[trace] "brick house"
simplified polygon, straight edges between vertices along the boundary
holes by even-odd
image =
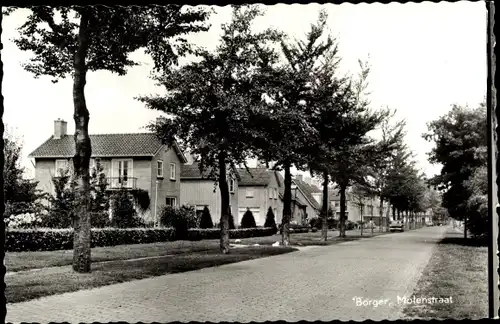
[[[257,226],[264,226],[268,208],[271,207],[275,216],[275,220],[278,225],[281,222],[282,210],[283,205],[280,199],[280,189],[283,185],[282,178],[278,171],[273,171],[263,167],[255,168],[238,168],[238,173],[239,177],[237,190],[238,194],[238,212],[235,216],[235,225],[239,226],[244,213],[249,209],[252,213],[255,219]]]
[[[166,205],[179,206],[180,198],[180,175],[181,165],[187,162],[186,156],[182,153],[177,144],[170,148],[160,142],[154,133],[131,133],[127,134],[108,134],[90,135],[92,148],[92,154],[90,164],[91,169],[95,167],[95,162],[99,161],[107,178],[109,191],[124,188],[128,190],[144,189],[148,192],[150,199],[150,211],[142,216],[148,221],[154,221],[161,208]],[[63,170],[71,170],[73,165],[72,158],[75,153],[74,136],[67,134],[67,121],[57,119],[54,123],[54,134],[27,157],[35,159],[35,179],[39,182],[38,187],[45,192],[54,193],[52,178],[59,176]]]
[[[296,175],[292,180],[292,217],[291,222],[302,223],[314,217],[319,215],[321,207],[320,201],[321,197],[321,190],[313,184],[304,181],[302,175]],[[280,196],[283,201],[284,195],[284,188],[283,186]]]
[[[202,175],[199,169],[199,165],[196,161],[190,164],[185,164],[181,166],[181,172],[180,176],[181,182],[181,205],[188,205],[193,206],[198,214],[200,215],[205,206],[209,209],[212,220],[214,224],[220,222],[221,208],[221,195],[220,190],[214,179],[208,177],[209,170],[206,170]],[[238,207],[238,181],[237,176],[229,175],[228,180],[231,212],[233,216],[236,225],[237,225]]]

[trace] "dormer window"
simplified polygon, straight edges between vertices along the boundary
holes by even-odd
[[[157,163],[157,176],[158,178],[162,178],[164,177],[163,162],[162,160],[158,160]]]

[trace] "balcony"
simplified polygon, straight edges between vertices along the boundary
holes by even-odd
[[[107,189],[110,190],[116,190],[125,189],[132,190],[136,189],[136,186],[137,178],[129,177],[108,177],[107,180],[108,185]]]

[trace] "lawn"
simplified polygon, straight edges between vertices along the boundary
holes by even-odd
[[[338,243],[342,242],[355,240],[386,234],[386,233],[375,230],[373,236],[371,234],[371,230],[364,229],[363,232],[363,236],[361,236],[360,230],[352,230],[346,231],[346,238],[339,238],[339,232],[335,230],[331,231],[328,231],[327,242],[321,240],[321,231],[304,233],[290,233],[290,242],[291,246],[314,246],[338,244]],[[271,245],[276,242],[281,242],[281,234],[275,234],[275,235],[263,237],[245,238],[240,240],[237,244],[246,244],[251,245],[255,244],[264,245]],[[230,242],[234,243],[237,241],[231,238]]]
[[[477,319],[488,318],[488,270],[487,265],[488,249],[486,243],[473,240],[463,240],[463,234],[450,231],[442,241],[436,245],[434,252],[417,285],[417,289],[414,293],[414,297],[452,297],[452,303],[439,303],[415,305],[408,305],[403,312],[410,318],[429,319]]]
[[[25,301],[41,297],[92,288],[172,273],[184,272],[198,269],[270,256],[297,251],[290,247],[275,247],[263,246],[261,247],[250,247],[233,249],[230,254],[223,255],[219,253],[217,248],[206,249],[202,251],[178,253],[178,255],[160,256],[156,258],[133,260],[117,260],[105,263],[97,263],[92,265],[92,272],[87,274],[79,274],[72,271],[71,266],[66,266],[35,271],[20,272],[16,274],[5,276],[6,289],[5,293],[8,303],[13,303]]]
[[[91,254],[92,262],[108,261],[160,256],[190,252],[204,251],[217,248],[219,245],[219,240],[204,240],[202,241],[181,241],[163,242],[147,244],[121,245],[109,247],[97,247],[92,249]],[[20,252],[7,252],[5,256],[5,265],[8,272],[14,272],[23,270],[43,268],[47,267],[71,265],[73,256],[73,250],[60,250],[58,251]]]

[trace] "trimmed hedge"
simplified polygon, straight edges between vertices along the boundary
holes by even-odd
[[[38,251],[69,250],[73,249],[73,229],[21,229],[17,230],[6,230],[5,250],[11,252]],[[121,229],[117,228],[93,228],[91,234],[91,247],[99,247],[129,244],[143,244],[167,241],[173,240],[174,232],[173,228],[162,228],[158,229],[144,228]]]
[[[248,229],[233,229],[229,230],[229,239],[237,239],[255,237],[270,236],[276,234],[276,230],[272,228],[252,228]],[[220,239],[220,229],[215,228],[213,229],[188,229],[188,240]]]
[[[67,250],[73,249],[73,229],[11,229],[6,231],[5,250],[9,252],[42,251]],[[91,247],[100,247],[133,244],[145,244],[159,242],[171,241],[175,240],[175,231],[171,228],[132,228],[128,229],[112,228],[93,228],[91,234]],[[271,228],[253,228],[251,229],[237,229],[229,230],[229,237],[233,239],[275,235],[275,229]],[[220,230],[216,228],[212,229],[189,229],[187,240],[220,239]]]

